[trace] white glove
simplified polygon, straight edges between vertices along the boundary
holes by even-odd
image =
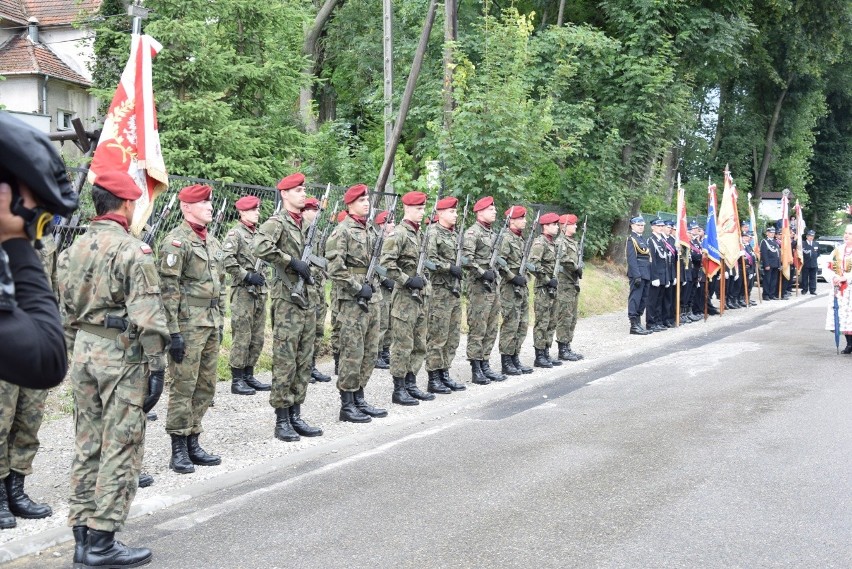
[[[665,284],[665,288],[669,288],[671,286],[671,282],[667,281],[666,286]]]
[[[737,281],[739,279],[739,275],[738,273],[734,275],[734,281]]]
[[[672,284],[676,286],[678,281],[675,277]]]
[[[656,280],[652,280],[651,285],[655,287],[659,287],[660,285],[660,280],[658,279],[654,279]]]

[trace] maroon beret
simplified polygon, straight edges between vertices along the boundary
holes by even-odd
[[[539,219],[539,223],[542,225],[550,224],[554,223],[558,223],[560,218],[558,214],[551,212],[542,215]]]
[[[458,205],[458,199],[451,196],[443,198],[437,202],[437,206],[436,209],[439,210],[454,208]]]
[[[311,197],[306,199],[303,209],[314,210],[319,210],[320,203],[318,199],[314,197]]]
[[[408,192],[402,196],[401,200],[404,205],[415,206],[424,205],[428,196],[425,193],[417,191],[412,191]]]
[[[126,173],[119,170],[108,170],[97,175],[94,184],[107,191],[117,197],[126,200],[135,200],[141,197],[142,193],[142,189],[136,184],[135,180]]]
[[[367,194],[368,190],[368,186],[364,184],[356,184],[347,189],[344,195],[344,204],[350,204],[360,197]]]
[[[337,215],[337,223],[339,223],[343,221],[347,216],[348,215],[347,211],[343,210],[344,211],[340,211]]]
[[[178,198],[181,202],[188,203],[196,203],[209,200],[213,190],[209,185],[191,185],[183,188],[178,194]]]
[[[506,210],[504,215],[509,216],[511,215],[511,219],[516,219],[521,218],[526,216],[526,209],[524,206],[516,205]]]
[[[377,225],[381,225],[385,224],[389,215],[389,211],[388,210],[384,210],[377,214],[375,218],[375,224]]]
[[[570,225],[577,224],[578,220],[577,216],[573,214],[566,214],[561,216],[559,220],[562,225]]]
[[[247,195],[239,199],[235,202],[235,206],[237,210],[241,211],[245,211],[255,209],[259,207],[261,202],[260,198],[256,196],[251,195]]]
[[[487,196],[478,200],[474,205],[473,211],[478,212],[485,209],[494,204],[494,200],[492,196]]]
[[[305,176],[301,173],[295,173],[285,177],[278,183],[277,188],[279,190],[289,190],[303,185],[305,181]]]

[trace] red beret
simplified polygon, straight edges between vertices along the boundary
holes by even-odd
[[[178,194],[178,198],[181,202],[188,203],[196,203],[209,200],[213,190],[212,187],[205,185],[194,185],[183,188]]]
[[[578,220],[577,216],[573,214],[566,214],[561,216],[559,220],[561,225],[570,225],[577,224]]]
[[[550,212],[540,216],[539,221],[540,225],[550,224],[559,222],[560,218],[558,214]]]
[[[245,211],[254,209],[259,207],[261,202],[260,198],[256,196],[251,195],[247,195],[239,199],[235,202],[235,206],[237,210],[241,211]]]
[[[439,210],[454,208],[458,205],[458,199],[451,196],[443,198],[437,202],[437,206],[436,209]]]
[[[348,188],[344,195],[344,204],[350,204],[360,197],[367,194],[369,188],[364,184],[358,184],[352,186]]]
[[[519,205],[515,205],[506,210],[504,215],[508,216],[511,214],[511,219],[516,219],[521,218],[526,216],[526,208]]]
[[[318,199],[314,197],[311,197],[306,199],[303,209],[314,210],[319,210],[320,205]]]
[[[487,196],[478,200],[474,205],[473,211],[478,212],[485,209],[494,204],[493,197]]]
[[[337,223],[339,223],[343,221],[347,216],[347,211],[343,210],[344,211],[340,211],[337,215]]]
[[[97,175],[94,184],[107,191],[120,199],[129,200],[135,200],[141,197],[143,191],[128,174],[119,170],[108,170]]]
[[[417,191],[412,191],[403,195],[401,199],[402,203],[409,206],[415,206],[424,205],[428,196],[425,193]]]
[[[277,188],[279,190],[289,190],[303,185],[305,181],[305,176],[301,173],[295,173],[285,177],[278,183]]]
[[[377,214],[375,218],[375,224],[377,225],[381,225],[385,224],[387,219],[389,215],[389,211],[388,210],[384,210]]]

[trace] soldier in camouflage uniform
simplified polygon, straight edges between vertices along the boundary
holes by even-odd
[[[573,214],[566,214],[560,218],[560,223],[563,227],[563,255],[560,262],[561,271],[558,277],[557,300],[556,311],[557,319],[556,336],[558,347],[558,356],[559,360],[572,361],[583,359],[582,355],[572,351],[571,345],[578,316],[578,299],[580,288],[579,280],[582,275],[583,268],[580,264],[579,257],[579,243],[574,239],[577,229],[578,217]],[[557,361],[549,357],[549,343],[545,354],[554,365]]]
[[[532,368],[521,365],[516,367],[515,360],[520,364],[519,353],[527,334],[529,315],[527,278],[520,274],[524,252],[525,242],[523,231],[526,226],[526,208],[518,204],[509,208],[505,213],[509,221],[508,229],[500,246],[500,258],[506,262],[504,268],[501,272],[500,301],[502,320],[500,329],[499,348],[501,355],[502,373],[506,375],[517,375],[533,372]]]
[[[437,221],[428,227],[427,256],[435,268],[430,275],[431,292],[427,308],[427,327],[429,335],[426,358],[426,368],[429,378],[428,391],[443,393],[465,390],[465,386],[450,377],[449,372],[459,344],[461,319],[461,280],[463,275],[461,266],[457,265],[457,232],[456,234],[458,200],[454,197],[447,197],[437,201]]]
[[[310,382],[331,382],[331,377],[322,373],[316,366],[316,360],[320,351],[324,337],[325,329],[325,322],[328,311],[325,290],[327,275],[325,268],[315,266],[311,273],[315,284],[311,287],[311,304],[315,307],[316,315],[314,350]],[[318,198],[311,197],[306,199],[302,214],[304,223],[308,228],[319,213],[320,204]],[[317,258],[324,258],[325,243],[321,242],[318,235],[315,242],[314,253]]]
[[[289,442],[300,440],[300,436],[313,437],[323,435],[322,429],[310,426],[301,416],[301,406],[304,402],[313,364],[313,357],[316,328],[316,307],[311,301],[312,276],[309,264],[301,259],[308,227],[301,216],[306,200],[303,174],[296,173],[283,178],[277,186],[282,203],[282,210],[264,223],[260,228],[254,240],[254,253],[273,267],[274,273],[271,290],[273,335],[273,375],[270,405],[274,408],[276,418],[274,435],[277,439]],[[292,293],[301,279],[303,294],[295,299]]]
[[[535,279],[534,304],[535,321],[534,326],[534,341],[535,357],[534,366],[548,368],[553,367],[551,360],[543,355],[552,342],[557,324],[556,304],[557,300],[558,278],[553,277],[558,254],[561,256],[563,246],[558,235],[559,231],[559,216],[554,213],[548,213],[541,216],[539,220],[542,230],[541,234],[537,236],[532,246],[529,259],[530,264],[535,267],[534,271]]]
[[[184,221],[167,234],[161,244],[159,264],[163,302],[171,338],[169,375],[171,379],[166,426],[172,442],[171,469],[180,474],[194,472],[194,465],[213,466],[221,463],[221,457],[206,452],[199,444],[202,420],[214,397],[217,378],[217,360],[222,336],[226,292],[225,285],[224,254],[218,240],[206,230],[212,218],[211,186],[195,185],[183,188],[178,195]]]
[[[392,402],[403,405],[416,405],[418,399],[424,401],[433,400],[435,395],[421,391],[416,384],[416,376],[423,363],[426,351],[425,342],[427,321],[426,304],[429,294],[425,275],[417,273],[422,241],[420,224],[423,219],[426,199],[426,193],[414,191],[402,195],[403,211],[403,220],[384,244],[380,262],[387,272],[387,277],[395,282],[391,300],[391,335],[390,368],[394,384]],[[440,392],[449,394],[449,389],[444,387]]]
[[[471,363],[473,384],[487,384],[493,381],[503,381],[507,377],[493,371],[490,367],[489,359],[497,334],[500,307],[498,285],[499,272],[489,267],[495,236],[491,226],[496,218],[496,210],[492,196],[488,196],[476,201],[473,209],[476,215],[476,222],[465,232],[464,245],[464,255],[468,260],[466,275],[466,288],[468,292],[467,322],[468,326],[467,358]]]
[[[66,341],[73,355],[70,373],[75,407],[75,454],[70,480],[69,521],[76,541],[74,563],[84,566],[134,567],[149,562],[152,553],[146,548],[130,548],[115,540],[114,535],[124,524],[136,491],[143,458],[146,414],[156,403],[162,391],[169,333],[162,301],[160,284],[151,248],[127,233],[141,190],[127,174],[116,171],[99,174],[91,191],[97,214],[87,231],[59,256],[58,273],[60,295],[66,316]]]
[[[367,226],[367,217],[370,207],[367,185],[359,184],[349,188],[343,195],[348,214],[334,230],[328,242],[326,252],[329,276],[336,285],[337,323],[340,327],[339,352],[340,361],[337,385],[341,399],[340,420],[361,423],[371,421],[371,417],[387,417],[387,410],[374,407],[366,401],[364,391],[374,367],[378,345],[379,323],[379,306],[382,296],[377,276],[373,276],[372,282],[364,282],[374,247],[374,238]]]
[[[231,277],[231,290],[230,299],[231,309],[232,343],[229,360],[232,378],[231,393],[241,395],[254,395],[256,391],[269,391],[272,386],[260,382],[252,375],[263,347],[264,339],[268,290],[263,268],[257,266],[257,260],[252,251],[252,242],[257,230],[261,201],[257,196],[245,196],[234,202],[239,215],[239,222],[227,234],[222,244],[224,255],[224,268]]]
[[[335,280],[331,278],[330,295],[330,320],[332,327],[330,338],[330,344],[332,348],[332,353],[334,361],[334,375],[338,375],[339,369],[340,323],[337,317],[338,307],[337,299],[339,286]],[[347,211],[343,210],[338,213],[335,223],[340,224],[347,216]],[[333,241],[334,232],[332,232],[326,244],[324,253],[327,259],[330,245]]]
[[[391,303],[392,293],[395,285],[393,279],[385,278],[380,282],[383,289],[382,294],[380,321],[379,344],[375,367],[378,369],[390,369],[391,326],[392,324],[391,317]],[[386,210],[379,213],[376,217],[374,223],[377,228],[384,230],[386,239],[390,237],[393,233],[395,228],[395,224],[392,217],[388,222],[390,212]]]

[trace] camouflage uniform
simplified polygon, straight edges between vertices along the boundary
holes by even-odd
[[[528,324],[528,290],[527,286],[517,287],[508,281],[519,273],[524,251],[525,238],[507,229],[500,248],[500,256],[507,262],[502,274],[500,290],[500,304],[502,312],[502,323],[500,329],[499,349],[501,354],[510,355],[517,355],[527,334]]]
[[[150,248],[130,235],[116,222],[95,219],[84,234],[59,256],[58,269],[60,294],[66,315],[66,338],[73,355],[70,373],[75,407],[75,456],[71,471],[71,496],[69,502],[69,524],[108,532],[121,530],[135,494],[142,464],[146,417],[142,407],[147,392],[149,371],[160,371],[165,369],[165,352],[169,336],[156,267]],[[103,327],[107,315],[125,318],[129,325],[126,332]]]
[[[325,324],[328,312],[328,306],[326,298],[326,290],[327,274],[325,270],[317,267],[312,267],[312,276],[315,282],[312,291],[311,303],[315,308],[316,317],[314,347],[314,361],[321,349],[325,331]],[[319,243],[315,252],[316,257],[325,258],[325,243]]]
[[[303,222],[304,227],[298,223],[289,212],[283,210],[262,224],[255,238],[253,250],[257,256],[272,265],[274,274],[271,288],[273,337],[273,375],[270,405],[275,409],[289,408],[304,403],[313,364],[314,345],[316,334],[316,308],[312,303],[316,293],[310,284],[304,285],[305,308],[296,303],[290,293],[300,279],[297,273],[288,265],[293,258],[300,260],[304,247],[308,224]]]
[[[578,316],[578,298],[580,287],[577,272],[579,261],[579,243],[574,239],[563,235],[564,242],[563,247],[563,255],[561,261],[561,268],[558,278],[556,313],[557,322],[556,331],[557,342],[571,344]]]
[[[202,433],[202,419],[213,399],[217,377],[217,361],[220,345],[219,333],[222,327],[225,307],[225,272],[223,264],[224,254],[218,240],[210,232],[203,241],[184,220],[166,235],[160,249],[159,270],[162,286],[162,295],[169,332],[182,334],[185,342],[185,356],[181,364],[171,361],[169,368],[170,383],[166,429],[169,434],[187,436]]]
[[[472,360],[488,360],[497,335],[500,306],[498,297],[499,287],[497,282],[492,283],[494,291],[489,292],[481,279],[482,274],[488,269],[492,252],[493,232],[477,221],[465,232],[464,245],[464,254],[469,264],[466,271],[466,286],[468,293],[467,319],[468,325],[467,359]]]
[[[534,307],[535,318],[534,329],[534,349],[547,349],[552,342],[557,323],[556,304],[556,291],[547,286],[552,277],[555,265],[558,245],[555,240],[541,233],[534,241],[530,252],[529,263],[535,267],[534,272],[535,276]]]
[[[242,369],[255,366],[263,349],[266,316],[267,286],[250,285],[243,280],[249,272],[254,272],[257,259],[252,250],[252,241],[257,229],[251,229],[242,222],[238,222],[235,227],[228,232],[222,244],[224,255],[224,268],[231,277],[231,292],[230,297],[232,336],[232,345],[230,355],[230,367]]]
[[[428,227],[429,237],[426,257],[436,266],[430,277],[432,287],[428,305],[428,321],[429,343],[427,348],[426,363],[427,371],[450,369],[459,344],[461,317],[461,301],[460,297],[461,283],[448,271],[456,262],[456,232],[446,228],[435,222]],[[456,295],[452,292],[456,287]]]

